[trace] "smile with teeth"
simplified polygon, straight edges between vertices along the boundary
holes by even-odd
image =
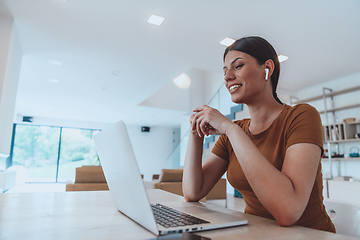
[[[242,84],[238,84],[240,85],[233,85],[228,89],[231,91],[238,88],[242,86]]]

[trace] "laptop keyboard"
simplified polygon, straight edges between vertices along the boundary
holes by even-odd
[[[209,223],[209,222],[181,212],[166,206],[159,204],[153,205],[152,203],[151,207],[157,223],[166,228],[183,226],[201,224],[205,223]]]

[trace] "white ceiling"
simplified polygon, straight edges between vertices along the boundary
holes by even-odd
[[[24,55],[17,100],[17,112],[30,115],[78,120],[108,122],[123,119],[128,122],[140,124],[162,124],[169,125],[178,124],[184,114],[180,111],[148,108],[138,105],[150,97],[180,73],[195,68],[219,77],[218,85],[222,82],[222,56],[224,49],[218,42],[227,36],[235,38],[250,35],[261,35],[272,43],[278,53],[289,56],[289,60],[282,64],[281,76],[279,85],[280,89],[295,91],[312,84],[333,79],[360,71],[359,59],[360,51],[360,2],[356,0],[338,1],[326,0],[286,1],[235,0],[223,1],[200,0],[194,1],[144,0],[132,1],[106,0],[0,0],[5,2],[16,22]],[[161,26],[153,26],[146,23],[147,18],[153,13],[167,18]],[[61,67],[49,64],[50,59],[56,59],[64,63]],[[59,79],[59,83],[50,83],[48,79]]]

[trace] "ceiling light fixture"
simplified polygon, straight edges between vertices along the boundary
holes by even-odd
[[[50,64],[61,67],[62,65],[63,67],[63,64],[60,60],[54,59],[52,59],[48,61]]]
[[[284,55],[280,55],[279,54],[278,59],[280,63],[285,61],[289,58],[288,57]]]
[[[159,26],[162,24],[165,19],[164,17],[155,15],[151,15],[147,21],[150,25],[151,24]]]
[[[115,77],[119,77],[121,73],[121,72],[117,70],[113,70],[112,73],[113,76]]]
[[[55,2],[61,4],[66,4],[70,1],[66,0],[52,0]]]
[[[175,78],[174,77],[174,81],[173,79],[175,85],[179,88],[185,89],[190,87],[191,83],[191,80],[189,76],[185,73],[181,73],[180,75]]]
[[[231,38],[226,37],[226,38],[219,42],[220,44],[228,47],[229,46],[235,42],[235,40]]]

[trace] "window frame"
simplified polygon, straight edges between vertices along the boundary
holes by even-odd
[[[26,126],[47,127],[58,128],[59,130],[59,135],[57,156],[56,172],[55,183],[60,183],[58,180],[60,164],[62,141],[62,132],[64,128],[91,131],[92,135],[96,131],[101,131],[101,129],[93,128],[86,128],[70,127],[58,126],[54,125],[38,124],[17,123],[16,123],[13,123],[12,135],[11,140],[10,153],[8,159],[7,157],[6,165],[6,169],[12,166],[13,166],[13,159],[15,142],[16,132],[16,127],[19,125]],[[48,182],[47,182],[45,183],[50,183]]]

